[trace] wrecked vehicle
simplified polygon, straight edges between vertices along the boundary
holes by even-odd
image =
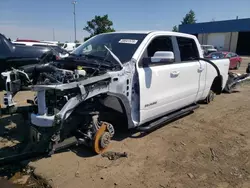
[[[44,62],[48,62],[52,61],[56,59],[59,53],[55,50],[47,46],[25,46],[15,45],[10,41],[3,35],[0,32],[0,72],[5,72],[3,71],[11,70],[11,67],[18,68],[21,66],[40,63],[41,61]],[[0,82],[0,92],[2,88],[3,90],[4,88],[4,84],[1,79]]]
[[[226,84],[228,77],[229,59],[220,59],[211,61],[203,58],[201,47],[195,36],[176,32],[154,31],[152,32],[116,32],[97,35],[87,41],[75,50],[67,58],[42,65],[25,66],[20,69],[2,73],[6,81],[6,87],[5,104],[10,113],[18,112],[12,97],[23,88],[29,88],[38,93],[35,98],[28,110],[29,116],[31,140],[37,150],[45,151],[50,154],[59,149],[76,144],[84,144],[90,147],[98,154],[105,151],[115,133],[117,127],[124,126],[128,129],[135,129],[145,132],[154,130],[164,123],[189,113],[199,107],[197,101],[211,102],[216,94],[221,94]]]

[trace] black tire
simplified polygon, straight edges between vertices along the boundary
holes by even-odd
[[[240,62],[237,62],[235,69],[238,70],[240,67]]]
[[[233,88],[228,86],[228,84],[227,84],[224,89],[224,92],[230,94],[232,93],[233,89]]]
[[[215,97],[215,93],[211,90],[210,89],[208,96],[206,97],[204,102],[206,103],[204,104],[208,104],[213,101]]]

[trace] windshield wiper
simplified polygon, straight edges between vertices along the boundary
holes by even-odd
[[[84,61],[86,65],[87,64],[90,64],[98,66],[96,67],[100,67],[103,66],[101,67],[111,68],[115,67],[116,64],[113,62],[109,60],[107,60],[103,57],[91,55],[87,54],[88,55],[82,54],[76,56],[79,57],[75,59],[75,58],[74,56],[74,61]],[[88,61],[91,59],[93,59],[93,61]]]
[[[97,56],[89,54],[80,54],[79,57],[82,57],[88,59],[88,58],[95,59],[100,62],[98,64],[98,65],[100,64],[107,67],[115,67],[117,64],[110,60],[109,60],[105,57]],[[104,63],[107,62],[109,63]]]

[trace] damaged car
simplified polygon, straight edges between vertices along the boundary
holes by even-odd
[[[24,88],[36,91],[36,98],[32,101],[28,100],[32,105],[26,110],[30,124],[30,140],[36,149],[51,154],[62,148],[77,144],[83,144],[89,146],[97,154],[102,153],[107,149],[112,138],[118,128],[135,129],[142,132],[152,131],[165,123],[189,113],[198,108],[198,102],[203,101],[207,103],[212,102],[215,96],[221,94],[226,85],[228,79],[229,59],[210,60],[204,59],[200,44],[195,36],[181,33],[161,31],[133,32],[116,32],[101,34],[91,38],[75,50],[66,58],[44,64],[28,65],[21,68],[2,73],[6,83],[5,103],[9,113],[19,112],[12,98],[16,93]]]

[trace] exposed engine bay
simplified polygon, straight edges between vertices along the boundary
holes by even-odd
[[[92,148],[95,153],[102,153],[107,147],[114,134],[114,127],[110,122],[106,121],[107,117],[105,113],[111,110],[118,111],[123,107],[129,109],[131,93],[132,89],[131,84],[132,74],[133,70],[130,65],[122,67],[118,64],[106,64],[102,62],[102,65],[97,61],[78,61],[65,60],[42,64],[30,65],[2,73],[6,83],[6,93],[4,99],[4,103],[8,108],[10,113],[16,113],[17,109],[13,100],[13,96],[20,90],[31,90],[37,92],[34,100],[27,101],[31,104],[25,112],[30,122],[30,138],[35,147],[45,151],[51,154],[57,150],[73,144],[84,144]],[[119,105],[107,101],[111,98],[116,99]]]

